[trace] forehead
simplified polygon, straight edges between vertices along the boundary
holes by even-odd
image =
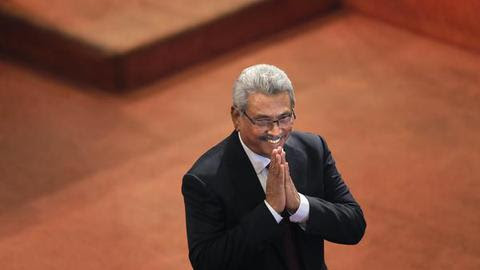
[[[275,116],[286,112],[290,112],[291,106],[290,98],[287,92],[283,92],[273,95],[266,95],[262,93],[255,92],[250,94],[248,98],[247,109],[248,112],[254,115]]]

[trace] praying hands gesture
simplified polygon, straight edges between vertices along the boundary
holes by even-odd
[[[285,209],[290,213],[295,213],[299,207],[300,203],[300,197],[291,178],[288,163],[285,158],[285,153],[282,147],[277,147],[272,152],[266,188],[266,200],[271,207],[278,213],[282,213]]]

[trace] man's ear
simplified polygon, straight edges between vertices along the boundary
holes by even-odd
[[[233,106],[231,108],[231,117],[233,125],[235,130],[239,131],[239,123],[241,114],[240,111]]]

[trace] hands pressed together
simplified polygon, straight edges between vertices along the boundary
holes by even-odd
[[[282,147],[277,147],[272,152],[267,181],[266,190],[266,200],[271,207],[278,213],[282,213],[285,209],[291,213],[295,213],[299,207],[300,203],[300,197],[291,178],[289,170],[288,162],[286,162],[285,153]]]

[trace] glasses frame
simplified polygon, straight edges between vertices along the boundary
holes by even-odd
[[[280,119],[277,118],[276,120],[270,120],[270,123],[266,126],[259,125],[257,122],[257,120],[251,118],[246,112],[247,111],[243,111],[242,114],[246,116],[246,118],[255,126],[264,129],[272,128],[276,122],[279,128],[281,128],[280,123]],[[292,117],[290,124],[291,125],[296,118],[296,115],[294,109],[291,110],[291,115],[288,117]]]

